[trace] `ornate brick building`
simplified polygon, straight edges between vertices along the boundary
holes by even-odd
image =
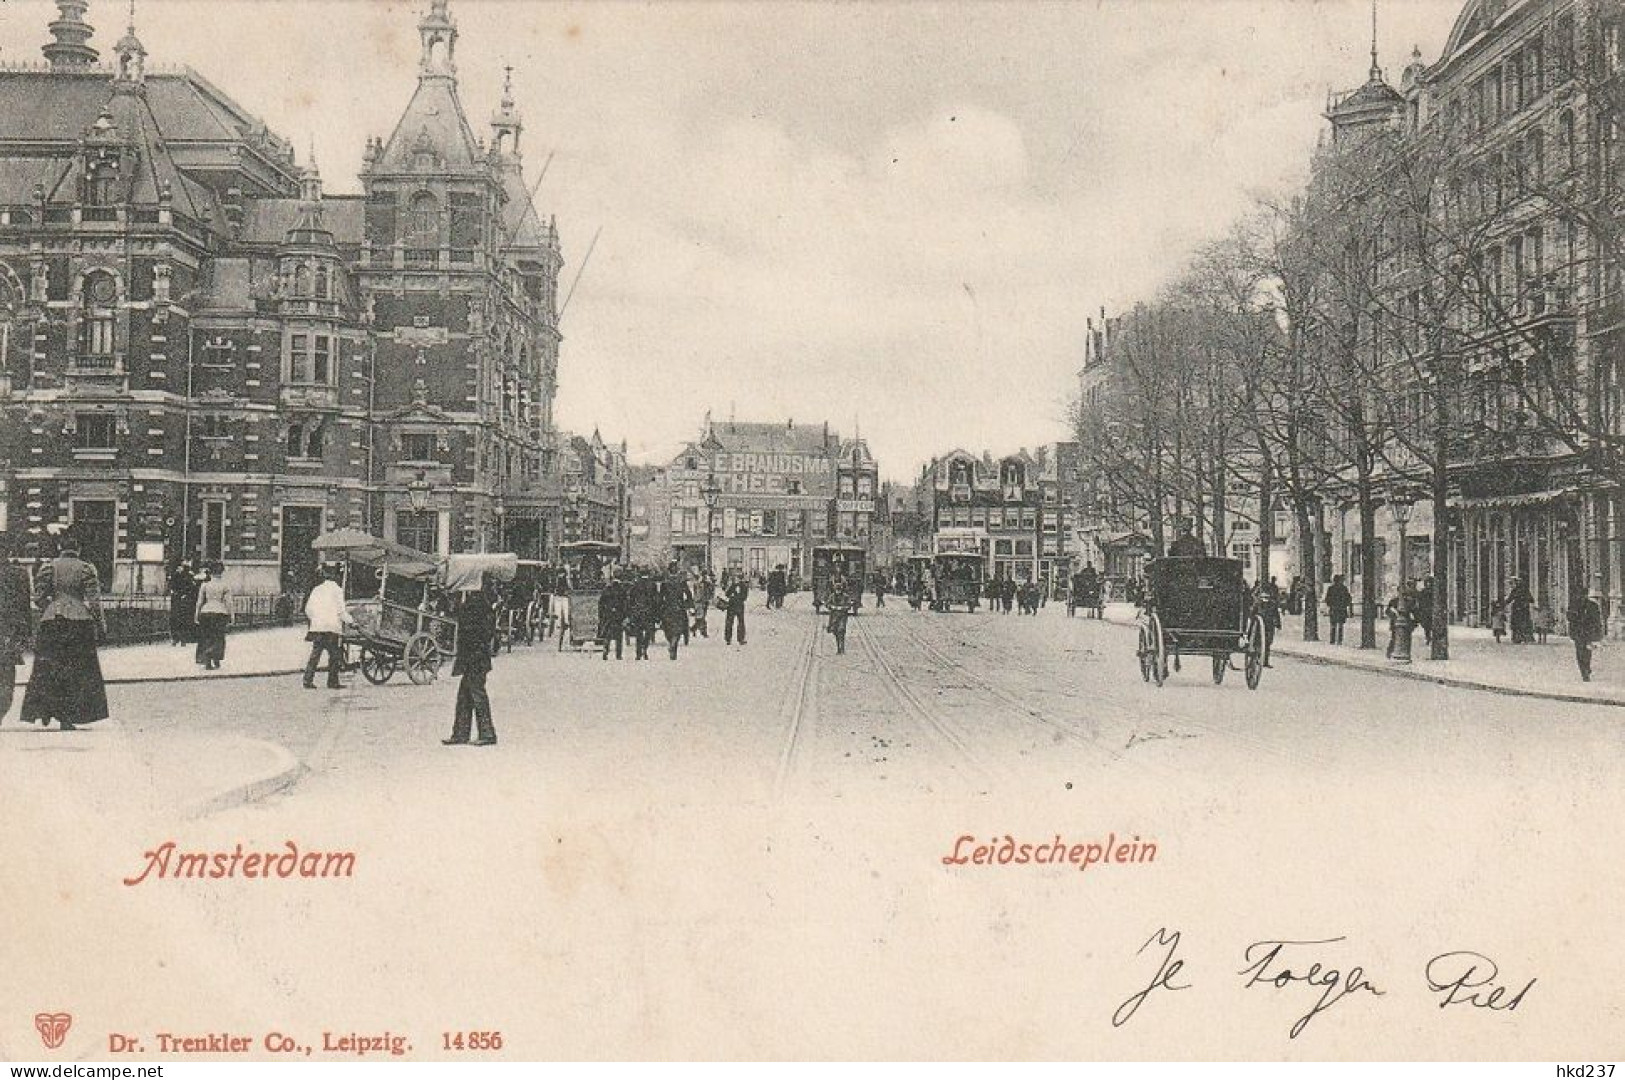
[[[416,90],[391,136],[368,141],[359,197],[327,195],[313,161],[299,169],[292,146],[194,71],[153,71],[133,25],[114,48],[114,64],[100,67],[84,0],[59,0],[43,65],[0,67],[0,524],[27,537],[56,522],[75,522],[115,592],[159,591],[165,563],[188,551],[224,559],[238,588],[264,593],[302,586],[313,565],[310,543],[323,529],[352,525],[438,552],[503,548],[541,558],[558,544],[562,475],[552,417],[558,366],[557,282],[562,263],[556,228],[536,214],[522,170],[520,116],[508,91],[492,118],[488,143],[475,137],[456,89],[457,30],[445,0],[434,0],[419,24],[422,52]]]

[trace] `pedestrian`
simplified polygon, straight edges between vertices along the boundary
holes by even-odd
[[[35,605],[41,609],[34,662],[20,716],[24,722],[39,722],[43,728],[54,718],[65,732],[109,717],[105,686],[97,654],[97,642],[106,632],[99,601],[100,583],[96,567],[80,558],[80,542],[70,528],[60,543],[60,554],[41,569],[35,580]]]
[[[1435,579],[1430,576],[1421,581],[1417,587],[1413,607],[1415,617],[1421,625],[1424,635],[1424,643],[1431,645],[1433,636],[1433,618]]]
[[[226,634],[232,613],[232,595],[224,579],[224,565],[217,560],[206,566],[206,575],[199,587],[196,611],[199,645],[199,661],[208,670],[218,669],[224,657],[226,645]]]
[[[599,598],[598,613],[599,636],[602,643],[602,659],[608,661],[612,644],[617,661],[622,660],[627,617],[627,586],[618,574],[612,573]]]
[[[1014,578],[1004,578],[1001,585],[1001,609],[1004,614],[1012,613],[1017,592],[1017,586]]]
[[[709,570],[705,570],[701,574],[694,588],[694,605],[693,620],[690,627],[690,632],[704,638],[708,638],[708,613],[716,597],[716,583]]]
[[[736,636],[738,644],[742,646],[746,644],[746,603],[749,593],[749,584],[743,575],[737,575],[727,585],[724,592],[725,621],[724,636],[725,644],[732,644]]]
[[[1589,597],[1583,592],[1577,591],[1568,613],[1569,630],[1575,646],[1576,659],[1582,680],[1590,682],[1594,652],[1604,635],[1604,627],[1600,604],[1594,595]]]
[[[848,624],[853,604],[852,583],[838,567],[829,579],[827,603],[829,615],[826,631],[835,637],[838,655],[844,655]]]
[[[1330,644],[1344,644],[1344,625],[1350,616],[1353,604],[1352,595],[1346,585],[1344,575],[1337,574],[1328,588],[1325,599],[1330,627]]]
[[[658,587],[650,572],[641,569],[629,588],[627,605],[628,627],[633,636],[636,660],[647,660],[649,647],[659,616],[659,602]]]
[[[669,657],[672,661],[678,658],[679,645],[688,643],[693,597],[686,579],[674,562],[660,587],[661,620],[662,630],[667,642]]]
[[[887,580],[884,573],[877,571],[874,577],[874,583],[875,605],[877,609],[884,607],[887,593]]]
[[[1289,586],[1287,597],[1287,614],[1298,615],[1303,614],[1305,595],[1305,585],[1301,575],[1294,575]]]
[[[169,625],[172,644],[176,646],[192,642],[195,638],[197,585],[196,568],[189,558],[181,558],[170,572],[167,583],[169,595]]]
[[[303,686],[307,689],[315,689],[314,678],[320,660],[325,653],[328,663],[327,689],[341,689],[340,673],[343,667],[342,648],[342,634],[345,626],[355,624],[346,607],[344,590],[339,581],[340,571],[335,565],[324,568],[321,581],[312,590],[306,602],[305,613],[309,624],[306,639],[312,647],[304,669]]]
[[[1519,577],[1513,577],[1512,588],[1506,599],[1510,620],[1511,639],[1514,644],[1530,643],[1534,641],[1532,614],[1533,597],[1527,584]]]
[[[1255,586],[1255,600],[1257,608],[1263,619],[1265,638],[1263,667],[1271,667],[1271,653],[1274,637],[1281,627],[1281,596],[1279,587],[1275,577],[1271,576],[1268,580]]]
[[[1385,613],[1388,619],[1390,633],[1385,652],[1386,659],[1394,659],[1398,647],[1401,621],[1407,623],[1410,628],[1414,628],[1415,620],[1412,593],[1402,585],[1395,596],[1391,598],[1385,607]]]
[[[1504,598],[1493,601],[1490,608],[1489,619],[1491,630],[1497,645],[1502,643],[1507,631],[1507,606]]]
[[[1544,605],[1536,605],[1533,611],[1533,624],[1535,636],[1540,644],[1544,645],[1548,643],[1548,638],[1556,629],[1556,617],[1552,609]]]
[[[24,650],[32,639],[32,589],[27,569],[14,560],[13,540],[9,534],[0,532],[0,721],[7,715],[14,701],[17,669],[22,662]]]
[[[492,665],[492,651],[489,644],[495,631],[495,616],[486,575],[482,574],[480,587],[465,594],[458,613],[457,646],[452,675],[461,677],[455,705],[453,732],[449,738],[442,740],[443,745],[469,745],[473,726],[477,724],[478,735],[471,745],[488,746],[497,742],[486,684]]]

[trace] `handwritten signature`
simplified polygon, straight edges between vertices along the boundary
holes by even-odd
[[[1341,965],[1327,958],[1348,940],[1342,936],[1316,939],[1268,939],[1251,942],[1241,953],[1245,965],[1233,974],[1243,977],[1242,990],[1261,988],[1279,991],[1299,1003],[1309,1001],[1308,1009],[1295,1017],[1288,1038],[1297,1039],[1317,1016],[1350,999],[1368,999],[1386,996],[1363,964]],[[1502,983],[1498,963],[1480,952],[1458,950],[1438,954],[1426,963],[1422,973],[1428,992],[1435,997],[1440,1010],[1456,1005],[1508,1013],[1518,1008],[1538,980],[1532,977],[1514,992],[1515,981]],[[1136,952],[1137,957],[1150,951],[1157,964],[1149,981],[1119,1004],[1111,1017],[1114,1028],[1127,1024],[1154,994],[1191,990],[1193,984],[1185,974],[1186,960],[1179,954],[1183,936],[1178,929],[1158,928]]]

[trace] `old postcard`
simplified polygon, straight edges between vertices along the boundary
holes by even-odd
[[[0,0],[0,912],[0,1058],[33,1063],[629,1059],[1537,1060],[1580,1065],[1624,1056],[1625,659],[1625,11],[1616,0],[1121,0],[1085,3],[549,3],[514,0]]]

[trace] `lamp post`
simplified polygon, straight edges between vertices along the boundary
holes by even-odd
[[[1401,493],[1390,500],[1390,510],[1398,527],[1400,548],[1398,561],[1400,590],[1404,591],[1408,587],[1409,579],[1407,528],[1413,507],[1413,500],[1409,494]]]
[[[713,553],[714,522],[715,512],[722,492],[713,473],[708,478],[702,489],[702,494],[707,508],[706,531],[706,570],[714,576]]]
[[[432,490],[432,486],[427,479],[425,471],[419,470],[414,479],[406,485],[410,506],[415,513],[423,513],[428,509]]]
[[[715,513],[721,494],[721,489],[717,482],[716,473],[717,456],[725,447],[715,433],[714,427],[711,427],[700,447],[707,454],[708,474],[702,493],[707,508],[706,531],[706,568],[714,577],[713,547],[715,527]]]

